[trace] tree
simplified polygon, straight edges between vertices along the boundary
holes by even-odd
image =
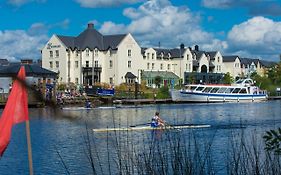
[[[155,86],[156,84],[157,88],[161,88],[160,87],[162,81],[162,77],[160,76],[156,76],[155,79]]]
[[[234,78],[231,76],[229,72],[227,72],[224,76],[222,81],[223,81],[224,84],[230,84],[234,82]]]

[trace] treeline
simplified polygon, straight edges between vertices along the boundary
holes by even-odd
[[[257,72],[252,73],[251,78],[256,81],[256,85],[263,89],[267,90],[271,96],[277,95],[276,89],[279,88],[281,88],[281,60],[278,64],[271,68],[266,72],[265,76],[261,76],[256,73]]]

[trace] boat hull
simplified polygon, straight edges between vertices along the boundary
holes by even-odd
[[[143,126],[137,127],[133,127],[115,128],[107,128],[93,129],[94,132],[103,132],[120,131],[134,131],[151,130],[172,130],[189,129],[204,128],[208,128],[212,126],[210,125],[201,124],[197,125],[191,124],[189,125],[179,125],[171,126],[159,127]]]
[[[222,102],[256,102],[268,100],[267,99],[268,96],[265,94],[220,94],[204,93],[188,92],[177,90],[172,90],[171,93],[172,100],[176,102]]]

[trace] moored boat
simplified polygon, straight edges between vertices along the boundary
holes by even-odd
[[[209,84],[205,84],[185,85],[184,89],[178,90],[171,90],[171,96],[173,101],[182,102],[244,102],[248,101],[251,102],[262,101],[267,100],[268,97],[267,92],[254,85],[253,79],[239,79],[236,83],[232,85]]]

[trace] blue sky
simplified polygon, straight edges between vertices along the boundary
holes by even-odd
[[[178,47],[182,43],[189,47],[193,47],[197,44],[201,50],[210,51],[218,50],[224,55],[238,55],[242,57],[258,58],[266,60],[271,60],[278,61],[281,53],[281,2],[276,0],[152,0],[148,1],[142,0],[6,0],[8,1],[0,0],[0,58],[6,58],[10,60],[25,58],[29,58],[36,59],[40,58],[40,50],[43,46],[53,34],[73,36],[77,35],[85,29],[87,23],[92,22],[95,24],[95,28],[103,34],[117,34],[130,32],[142,47],[157,47],[160,41],[161,47],[170,48]]]

